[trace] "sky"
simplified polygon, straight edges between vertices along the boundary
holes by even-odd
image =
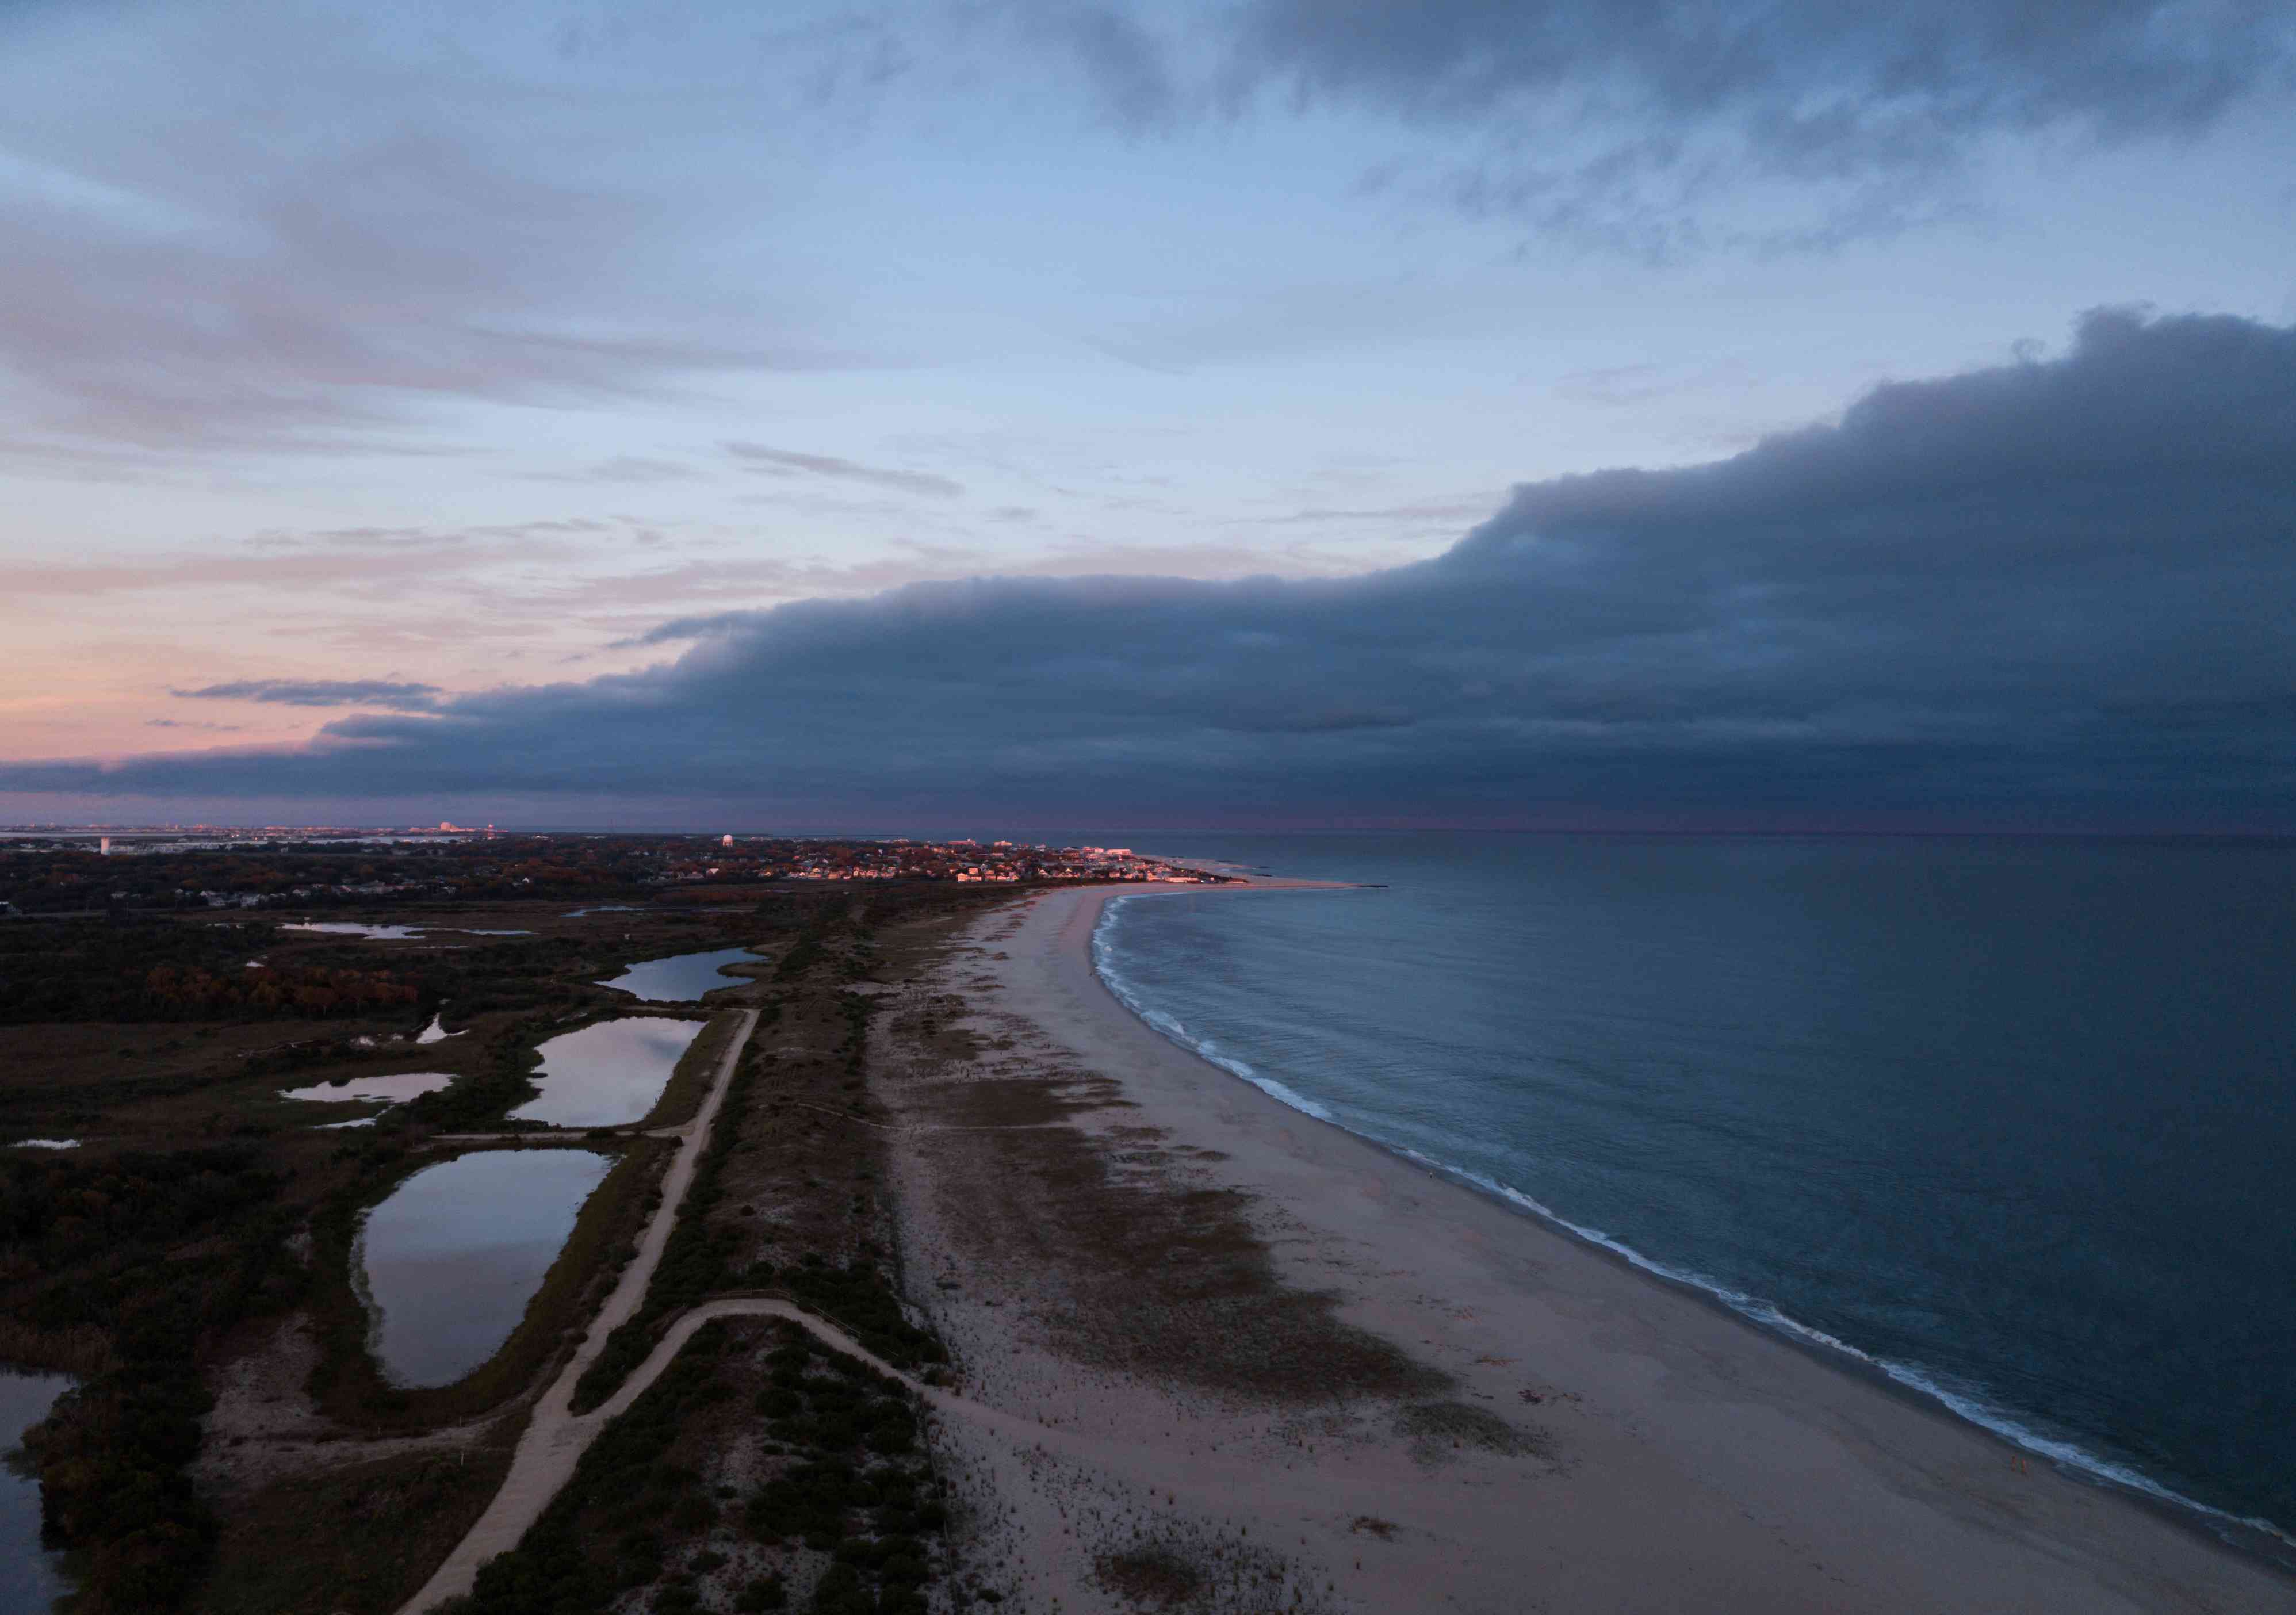
[[[1001,824],[2296,831],[2296,12],[2244,0],[1910,0],[1881,14],[1825,3],[1238,0],[1224,4],[339,4],[0,0],[0,820],[914,826],[970,817]]]

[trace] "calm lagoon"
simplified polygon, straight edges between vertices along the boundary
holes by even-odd
[[[570,1232],[583,1203],[611,1169],[611,1158],[589,1150],[477,1152],[418,1171],[366,1215],[352,1260],[371,1314],[370,1344],[389,1381],[404,1388],[448,1385],[483,1364],[512,1333]]]
[[[63,1572],[62,1554],[44,1549],[40,1542],[41,1513],[37,1479],[12,1462],[0,1463],[0,1615],[43,1615],[71,1586]],[[0,1366],[0,1452],[14,1453],[26,1431],[46,1416],[53,1403],[74,1382],[69,1375]]]
[[[511,1118],[577,1127],[619,1126],[639,1121],[653,1108],[680,1059],[708,1022],[632,1016],[602,1022],[545,1041],[537,1047],[544,1064],[536,1077],[543,1090],[537,1098],[508,1112]]]
[[[635,963],[622,975],[600,984],[649,1002],[698,1002],[707,992],[742,984],[721,973],[723,966],[738,963],[762,963],[760,957],[743,947],[669,956]]]

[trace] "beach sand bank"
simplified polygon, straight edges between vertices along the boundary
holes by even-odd
[[[1842,1369],[1519,1212],[1285,1106],[1161,1037],[1114,999],[1091,969],[1089,936],[1110,888],[1028,898],[984,920],[886,999],[874,1085],[896,1115],[891,1160],[909,1293],[923,1298],[956,1356],[963,1392],[1014,1422],[945,1421],[939,1438],[972,1498],[972,1564],[1017,1607],[1617,1611],[2296,1611],[2296,1581],[2125,1496],[2060,1474],[1976,1429]]]

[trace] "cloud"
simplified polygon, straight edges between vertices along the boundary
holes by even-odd
[[[1416,186],[1471,213],[1514,218],[1546,234],[1662,258],[1727,241],[1803,250],[1902,231],[1963,210],[1953,184],[1996,136],[2053,135],[2096,145],[2197,136],[2247,105],[2287,101],[2296,90],[2296,27],[2272,0],[2112,0],[2052,7],[2015,0],[1919,0],[1888,7],[1845,7],[1827,0],[1665,0],[1628,6],[1595,0],[1248,0],[1221,16],[1210,42],[1171,29],[1153,42],[1134,29],[1103,59],[1083,53],[1084,71],[1117,116],[1138,124],[1185,105],[1232,117],[1335,112],[1383,119],[1398,132],[1398,154],[1365,181],[1368,192]],[[1779,210],[1762,187],[1798,193],[1804,205],[1792,217],[1718,226],[1718,220]],[[1179,62],[1213,63],[1185,83]]]
[[[230,700],[305,707],[373,707],[407,712],[430,711],[437,708],[443,692],[433,685],[379,680],[338,681],[250,680],[212,685],[200,689],[171,689],[170,693],[181,699]]]
[[[0,591],[15,597],[164,594],[180,597],[187,591],[225,587],[272,592],[290,588],[348,593],[362,597],[434,593],[442,580],[492,565],[550,562],[564,566],[582,554],[553,523],[531,523],[517,527],[438,531],[421,529],[347,529],[336,534],[270,533],[224,552],[186,547],[137,560],[31,560],[0,563]]]
[[[13,111],[0,162],[0,228],[28,244],[0,269],[0,365],[12,398],[0,455],[77,475],[120,477],[192,452],[439,452],[417,434],[444,407],[485,403],[556,406],[676,396],[698,376],[843,365],[766,299],[691,283],[695,176],[683,168],[643,175],[614,158],[628,139],[620,97],[550,80],[548,68],[496,51],[488,29],[464,18],[398,29],[315,7],[225,4],[189,12],[157,6],[53,8],[6,19],[0,93]],[[682,137],[668,113],[651,119],[667,141]]]
[[[1488,513],[1493,502],[1489,499],[1438,502],[1374,507],[1308,507],[1282,515],[1253,519],[1257,523],[1266,525],[1320,524],[1368,522],[1379,524],[1413,524],[1437,521],[1455,523]]]
[[[925,472],[873,467],[840,457],[787,451],[752,442],[726,441],[724,449],[754,472],[781,477],[811,476],[860,483],[900,492],[945,497],[962,496],[964,486],[947,478]]]
[[[2087,316],[2062,356],[1876,389],[1841,415],[1704,466],[1566,477],[1519,487],[1498,513],[1435,560],[1346,578],[987,578],[678,620],[648,636],[680,653],[639,673],[439,699],[433,710],[345,715],[301,749],[0,767],[0,790],[223,799],[439,797],[747,802],[761,821],[980,812],[1111,821],[1347,820],[1855,822],[2296,826],[2290,672],[2296,654],[2296,332],[2228,316]]]
[[[1112,6],[1060,3],[1028,8],[1028,22],[1042,29],[1046,37],[1070,50],[1099,95],[1125,126],[1139,129],[1165,123],[1177,111],[1181,95],[1160,43],[1142,22]]]
[[[161,718],[147,719],[145,726],[168,729],[193,730],[220,733],[239,733],[244,731],[244,726],[231,725]]]
[[[531,480],[592,484],[646,485],[693,480],[705,475],[695,468],[681,463],[636,455],[619,455],[572,471],[527,473]]]

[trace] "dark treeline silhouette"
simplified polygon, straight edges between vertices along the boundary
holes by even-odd
[[[40,1471],[45,1538],[81,1554],[86,1573],[76,1608],[96,1613],[173,1607],[199,1578],[213,1545],[216,1523],[194,1493],[186,1468],[201,1445],[200,1419],[209,1405],[197,1365],[201,1341],[241,1318],[283,1308],[299,1293],[304,1276],[288,1251],[291,1221],[276,1200],[284,1178],[265,1168],[248,1147],[234,1144],[163,1152],[127,1152],[100,1161],[0,1160],[0,1241],[11,1252],[12,1314],[43,1332],[100,1328],[110,1339],[111,1365],[64,1395],[25,1441]]]
[[[422,985],[404,972],[379,969],[250,966],[250,955],[276,941],[276,929],[267,924],[185,924],[161,921],[115,923],[99,920],[0,927],[0,1024],[72,1021],[134,1022],[215,1019],[315,1018],[342,1013],[417,1008],[423,1001]]]

